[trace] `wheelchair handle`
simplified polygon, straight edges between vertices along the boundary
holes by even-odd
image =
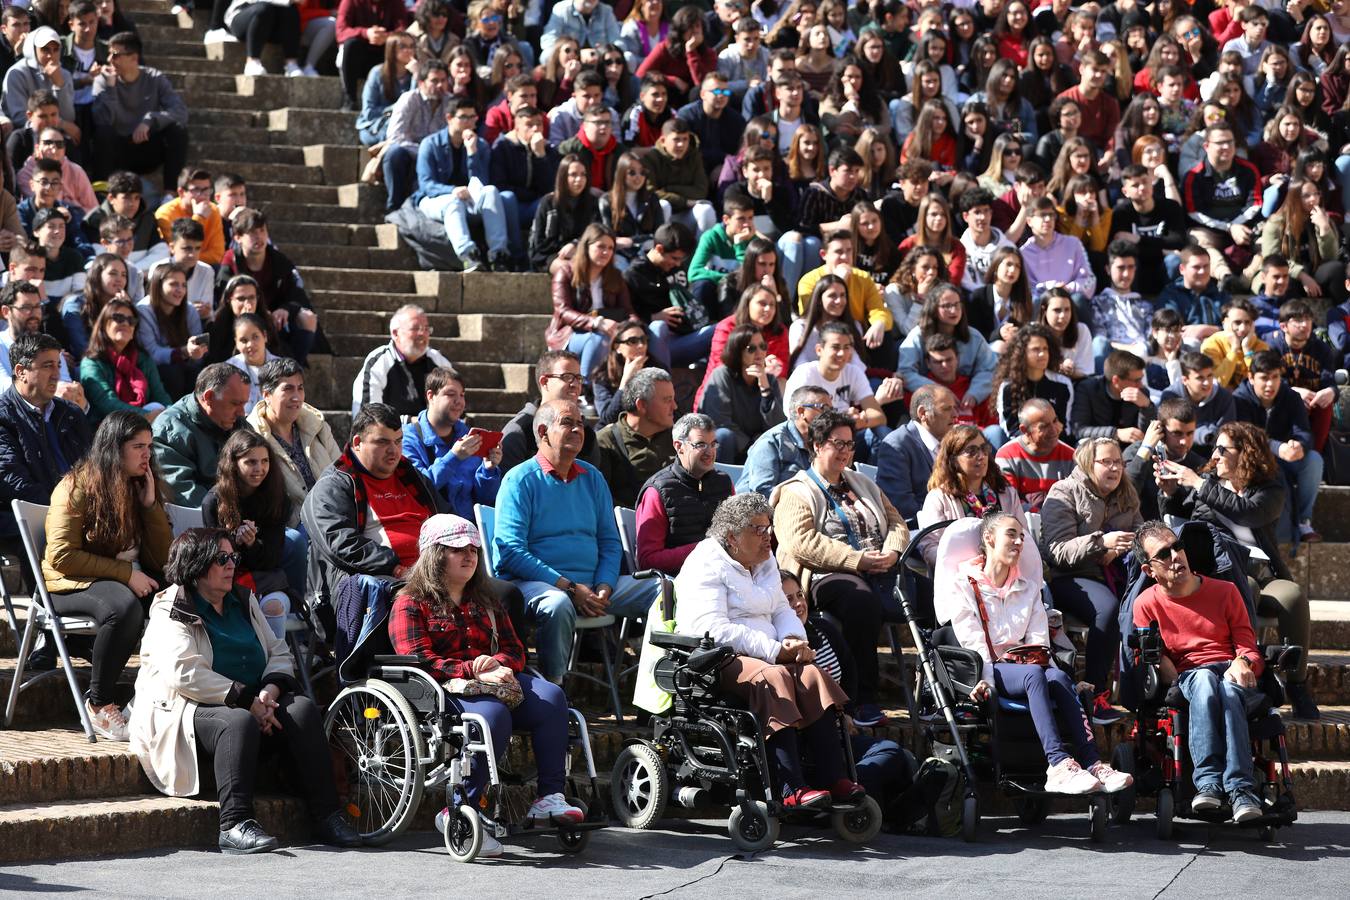
[[[660,569],[654,568],[649,568],[631,574],[633,578],[639,580],[648,580],[654,578],[658,578],[664,581],[670,580],[668,575]]]
[[[911,557],[919,552],[922,540],[930,534],[943,529],[958,521],[953,519],[934,523],[911,535],[908,544],[898,560],[897,569],[903,571],[907,566]]]

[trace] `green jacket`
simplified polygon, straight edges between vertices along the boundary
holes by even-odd
[[[78,377],[90,406],[90,418],[95,424],[114,411],[125,410],[140,412],[144,410],[123,401],[117,397],[114,386],[115,382],[113,366],[106,360],[86,357],[81,360]],[[174,402],[161,382],[157,366],[147,354],[140,354],[138,360],[148,383],[149,396],[147,400],[168,407]]]
[[[667,466],[676,458],[671,429],[661,431],[649,438],[644,437],[629,427],[626,415],[621,414],[618,421],[605,427],[598,433],[596,442],[599,450],[599,470],[610,487],[614,505],[635,508],[639,488],[654,474]]]
[[[702,233],[690,263],[688,278],[690,282],[705,280],[719,281],[729,274],[738,270],[743,260],[748,241],[738,244],[731,241],[724,224],[718,224],[714,228]]]
[[[689,146],[683,157],[677,160],[673,158],[658,144],[642,155],[648,171],[648,181],[660,199],[668,201],[675,212],[685,211],[696,202],[711,199],[708,177],[697,137],[691,134]]]
[[[203,499],[216,481],[219,451],[233,429],[250,427],[242,416],[229,431],[211,421],[193,394],[187,394],[156,418],[152,426],[155,455],[165,482],[177,496],[176,502],[183,506],[200,507]]]

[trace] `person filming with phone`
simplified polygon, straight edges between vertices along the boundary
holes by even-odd
[[[428,373],[425,384],[426,409],[419,413],[415,421],[403,431],[402,443],[404,455],[412,466],[425,477],[450,504],[455,514],[472,521],[474,504],[494,505],[501,480],[501,463],[500,433],[470,427],[464,420],[466,405],[466,386],[462,377],[455,369],[441,366]]]

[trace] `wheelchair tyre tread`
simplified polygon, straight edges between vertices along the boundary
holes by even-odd
[[[325,717],[324,727],[329,746],[345,756],[342,761],[348,770],[349,795],[346,810],[349,819],[368,844],[377,845],[385,843],[400,835],[409,827],[422,799],[424,776],[420,761],[427,755],[417,716],[408,702],[394,687],[383,681],[371,679],[347,687],[334,699]],[[356,804],[356,784],[362,780],[377,781],[387,777],[400,785],[399,793],[390,804]],[[336,741],[335,731],[348,732],[351,741],[364,739],[365,751],[375,746],[385,752],[377,754],[381,766],[393,765],[393,776],[375,775],[369,764],[363,769],[346,744]],[[392,715],[394,721],[389,727],[397,728],[397,739],[390,741],[370,730],[380,716],[370,717],[368,710],[379,708],[374,703],[382,704]],[[367,816],[384,809],[392,810],[380,821],[363,821]],[[354,806],[361,815],[350,814]]]
[[[974,842],[977,838],[980,817],[978,799],[975,795],[965,797],[963,803],[961,824],[963,840],[968,843]]]
[[[1100,843],[1105,840],[1109,816],[1109,806],[1107,796],[1103,794],[1097,794],[1092,799],[1090,809],[1090,838],[1093,843]]]
[[[454,816],[448,819],[443,839],[448,854],[457,862],[472,862],[478,855],[481,850],[483,839],[483,826],[476,810],[466,804],[458,807]]]
[[[651,829],[663,816],[670,792],[669,779],[664,760],[649,744],[637,743],[625,747],[616,759],[611,780],[611,803],[615,815],[626,827],[642,830]]]
[[[1048,801],[1044,797],[1033,795],[1014,798],[1014,805],[1021,823],[1028,826],[1035,826],[1044,821],[1048,812]]]
[[[557,837],[560,848],[564,853],[575,855],[584,851],[589,842],[591,831],[560,826],[557,832]],[[588,805],[577,797],[566,797],[568,803],[582,810],[584,814],[589,812]]]
[[[1168,840],[1172,838],[1174,829],[1174,796],[1171,788],[1164,787],[1158,794],[1156,809],[1156,833],[1159,840]]]
[[[1109,795],[1111,822],[1119,825],[1128,824],[1134,812],[1137,804],[1137,790],[1135,784],[1129,787]],[[1135,776],[1137,769],[1133,744],[1122,742],[1116,746],[1112,756],[1111,766],[1117,770]]]
[[[748,816],[740,805],[734,806],[728,820],[728,829],[731,839],[738,850],[749,853],[762,851],[771,848],[778,838],[780,824],[777,818],[769,814],[767,804],[762,801],[751,801],[753,812]]]
[[[832,813],[832,826],[838,836],[845,841],[861,844],[872,840],[880,832],[883,818],[880,806],[874,798],[867,795],[857,809],[843,810]]]

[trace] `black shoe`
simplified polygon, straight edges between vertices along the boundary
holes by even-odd
[[[33,673],[49,671],[55,668],[57,660],[55,646],[44,631],[36,638],[35,645],[30,652],[25,664],[26,670]]]
[[[1314,699],[1304,683],[1287,685],[1287,693],[1295,718],[1306,720],[1320,720],[1320,711]]]
[[[504,273],[513,271],[512,261],[510,255],[502,250],[491,255],[489,267],[491,271]]]
[[[332,846],[347,848],[358,847],[362,845],[363,841],[360,835],[347,821],[340,812],[335,811],[315,824],[313,830],[313,837],[317,842]]]
[[[460,260],[462,265],[462,273],[468,273],[477,271],[485,268],[484,262],[477,251],[468,251],[460,256]]]
[[[279,844],[276,838],[266,833],[255,819],[246,819],[227,831],[220,831],[218,844],[222,853],[233,855],[242,855],[269,852],[278,848]]]

